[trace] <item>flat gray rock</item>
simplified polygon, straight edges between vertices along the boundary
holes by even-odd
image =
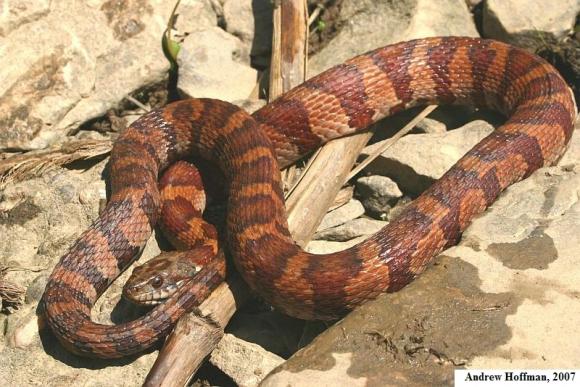
[[[519,46],[530,47],[536,47],[542,45],[547,36],[557,39],[566,35],[573,30],[577,15],[580,11],[580,0],[559,0],[555,2],[540,0],[489,0],[484,3],[483,12],[483,29],[486,37],[502,40]]]
[[[442,133],[418,134],[410,134],[402,138],[373,161],[365,169],[368,173],[388,176],[394,180],[403,192],[415,194],[420,193],[440,177],[464,154],[482,139],[493,131],[493,127],[485,121],[479,120],[469,123],[458,129]],[[364,148],[362,155],[366,156],[373,153],[380,146],[380,142]]]
[[[387,222],[366,218],[357,218],[338,226],[319,231],[315,234],[313,239],[320,240],[342,242],[347,241],[362,236],[374,234],[387,224]]]
[[[273,25],[272,18],[273,7],[271,0],[227,0],[223,6],[223,15],[226,31],[235,36],[240,38],[250,55],[253,64],[258,67],[264,68],[269,66],[271,51],[271,45]]]
[[[348,221],[359,217],[364,214],[364,208],[360,202],[356,199],[352,199],[343,205],[327,213],[323,218],[317,230],[323,230],[340,225]]]
[[[464,234],[460,244],[443,252],[425,272],[401,291],[384,295],[358,308],[315,339],[312,343],[270,374],[262,386],[313,384],[331,384],[339,380],[348,381],[349,385],[453,385],[453,370],[458,366],[470,368],[542,368],[552,364],[564,368],[575,368],[580,354],[580,338],[576,332],[580,321],[580,306],[576,295],[580,293],[578,255],[580,244],[580,164],[543,168],[524,181],[511,186],[483,215],[477,218]]]
[[[257,386],[262,379],[273,369],[280,364],[284,362],[284,359],[268,351],[256,344],[242,340],[231,334],[226,333],[210,356],[210,362],[232,378],[237,385],[250,387]]]
[[[372,175],[358,178],[356,184],[357,193],[360,198],[363,205],[368,213],[375,217],[384,217],[389,210],[396,204],[397,200],[403,196],[403,194],[395,182],[388,177],[379,175]]]
[[[231,102],[237,100],[249,98],[257,84],[257,71],[249,66],[248,55],[241,40],[234,36],[229,34],[218,26],[195,30],[185,38],[178,56],[179,71],[178,88],[185,94],[191,97],[215,98]]]

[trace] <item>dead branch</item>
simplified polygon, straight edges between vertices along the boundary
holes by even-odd
[[[10,270],[8,267],[0,266],[0,310],[4,310],[10,312],[15,309],[18,309],[19,306],[23,304],[23,297],[25,293],[25,289],[19,285],[6,280],[4,277],[7,271]]]
[[[44,150],[38,150],[16,155],[0,160],[0,191],[9,184],[39,176],[48,171],[57,167],[69,164],[76,161],[89,159],[105,155],[110,152],[112,145],[111,140],[76,140],[65,143],[59,146]]]
[[[240,277],[236,275],[230,275],[225,283],[223,283],[203,302],[198,311],[188,314],[180,319],[172,333],[167,339],[163,348],[144,382],[144,386],[185,386],[197,370],[202,362],[217,345],[223,336],[223,329],[227,324],[238,307],[246,301],[249,295],[249,291]]]

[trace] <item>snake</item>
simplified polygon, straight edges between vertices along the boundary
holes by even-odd
[[[133,262],[149,238],[160,216],[159,175],[171,164],[192,155],[214,162],[223,173],[228,193],[225,244],[234,266],[251,290],[281,312],[298,318],[333,320],[382,293],[399,290],[421,273],[437,253],[455,244],[474,217],[484,211],[510,185],[525,178],[540,167],[555,164],[565,152],[572,135],[577,112],[573,95],[558,72],[547,62],[523,50],[497,41],[465,37],[436,37],[397,43],[354,57],[306,81],[250,115],[233,104],[213,99],[190,99],[177,101],[145,114],[126,129],[114,143],[109,160],[111,196],[105,209],[61,258],[49,278],[42,298],[45,321],[63,346],[78,355],[113,359],[141,352],[165,338],[181,315],[196,308],[225,277],[225,259],[212,259],[167,300],[136,320],[116,325],[99,324],[91,320],[91,310],[96,301],[116,277]],[[408,108],[427,104],[463,104],[494,109],[504,114],[508,119],[467,153],[385,227],[362,242],[344,251],[321,255],[307,253],[294,242],[288,230],[279,168],[288,166],[330,140],[366,130],[374,122]]]
[[[214,167],[200,159],[187,161],[179,161],[170,166],[162,175],[159,184],[161,204],[161,215],[159,221],[159,228],[170,243],[177,251],[164,252],[144,264],[136,266],[123,288],[123,296],[132,303],[143,306],[157,305],[172,296],[190,277],[194,276],[213,259],[221,259],[226,258],[218,252],[219,240],[218,231],[214,225],[223,223],[223,211],[218,207],[217,213],[205,214],[209,221],[203,218],[207,203],[224,201],[222,177]]]

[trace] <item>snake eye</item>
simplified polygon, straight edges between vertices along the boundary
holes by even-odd
[[[160,276],[155,276],[150,282],[151,285],[155,288],[159,288],[163,283],[163,278]]]

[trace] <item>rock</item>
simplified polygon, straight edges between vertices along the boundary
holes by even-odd
[[[329,241],[323,240],[314,240],[308,243],[309,244],[305,247],[305,251],[315,254],[325,254],[332,253],[345,250],[363,241],[368,238],[368,235],[364,235],[344,242]]]
[[[373,216],[381,216],[387,213],[396,202],[403,195],[396,183],[386,176],[374,175],[372,176],[365,176],[358,179],[356,183],[357,191],[365,210]]]
[[[372,0],[343,0],[336,24],[343,26],[332,40],[319,52],[311,57],[308,75],[312,76],[336,64],[342,63],[347,59],[370,50],[396,42],[422,37],[444,35],[478,36],[472,17],[468,10],[464,0],[417,0],[383,1],[379,2]],[[359,38],[364,35],[364,39]]]
[[[41,274],[35,278],[26,290],[25,301],[27,303],[39,302],[41,298],[48,280],[48,274]]]
[[[83,230],[89,226],[91,220],[98,215],[98,199],[84,205],[80,205],[80,192],[92,190],[97,198],[98,192],[106,187],[100,177],[105,164],[101,162],[98,166],[85,173],[57,169],[46,174],[42,177],[29,180],[7,187],[0,203],[4,215],[0,221],[0,233],[6,237],[0,239],[0,262],[15,262],[12,266],[29,267],[52,267],[56,261]],[[26,282],[31,281],[39,274],[21,270],[18,277]]]
[[[405,33],[405,40],[425,37],[438,36],[479,36],[471,14],[464,0],[417,0],[415,9],[408,29]]]
[[[504,41],[520,46],[533,48],[541,45],[547,36],[554,38],[561,38],[573,30],[577,15],[580,11],[580,3],[576,0],[560,0],[557,4],[549,5],[543,0],[489,0],[484,3],[483,12],[483,30],[486,37],[492,38]]]
[[[227,33],[217,26],[204,29],[197,30],[185,38],[178,56],[179,72],[178,88],[188,96],[195,97],[215,98],[227,101],[231,101],[249,98],[257,83],[257,72],[244,62],[244,47],[239,39]]]
[[[471,10],[483,2],[483,0],[466,0],[466,3],[469,9]]]
[[[193,30],[200,27],[212,27],[217,25],[218,21],[218,10],[215,5],[217,1],[213,0],[186,0],[180,2],[177,12],[177,19],[175,25],[175,29],[180,35],[186,32],[188,33]],[[175,6],[171,3],[171,7]]]
[[[18,28],[22,25],[27,24],[44,17],[50,12],[50,0],[41,0],[33,2],[22,0],[17,0],[12,2],[11,1],[9,12],[3,12],[0,16],[0,37],[4,37],[14,30]]]
[[[252,64],[256,67],[261,68],[265,68],[269,66],[271,51],[271,40],[273,27],[272,20],[272,13],[273,11],[272,2],[268,0],[227,0],[223,7],[223,14],[226,31],[240,39],[246,47],[252,59]]]
[[[356,218],[364,214],[364,208],[359,200],[351,199],[350,201],[334,210],[327,213],[323,218],[317,230],[323,230],[340,225],[348,221]]]
[[[230,334],[225,334],[213,352],[210,357],[210,362],[221,370],[231,378],[237,385],[250,387],[257,386],[264,377],[273,369],[284,361],[284,359],[266,350],[258,345],[240,339]]]
[[[349,371],[353,363],[351,353],[333,353],[332,357],[334,361],[329,365],[331,369],[311,369],[305,370],[297,374],[284,370],[275,373],[267,378],[260,386],[265,387],[310,385],[325,386],[335,386],[346,385],[354,387],[363,387],[368,385],[365,377],[352,376]]]
[[[245,110],[250,114],[263,107],[266,103],[266,101],[261,99],[241,99],[243,100],[238,100],[232,101],[232,103],[244,109]]]
[[[415,126],[415,130],[420,133],[443,133],[447,131],[447,127],[446,127],[445,123],[436,120],[428,117],[426,117],[420,122]]]
[[[6,327],[6,333],[8,345],[11,348],[17,348],[22,349],[27,347],[34,343],[35,340],[39,341],[37,317],[34,308],[29,308],[25,311],[21,311],[18,315],[13,315],[9,317]]]
[[[91,2],[68,0],[34,2],[19,0],[6,3],[0,16],[0,44],[3,52],[0,63],[0,127],[11,129],[0,132],[0,151],[8,149],[40,149],[60,141],[67,135],[76,132],[80,124],[102,115],[134,90],[166,79],[169,66],[162,53],[160,40],[173,5],[169,2],[146,2],[139,0],[120,2],[114,0]],[[180,8],[181,18],[198,25],[211,22],[213,12],[207,1],[199,2],[187,1]],[[212,21],[216,25],[215,13]],[[192,29],[179,31],[184,33]]]
[[[484,121],[479,120],[469,123],[461,128],[441,134],[410,134],[402,138],[364,169],[371,174],[388,175],[395,181],[403,192],[418,194],[428,187],[432,182],[440,177],[464,154],[484,137],[493,131],[493,127]],[[377,143],[364,148],[363,155],[371,154],[381,144]]]
[[[249,308],[243,308],[238,312],[234,316],[227,326],[227,332],[232,334],[236,337],[245,341],[255,343],[266,350],[279,356],[285,358],[289,357],[301,347],[301,343],[305,335],[305,325],[310,324],[308,322],[290,317],[262,303],[258,303]]]
[[[576,264],[580,242],[580,169],[577,163],[572,167],[554,167],[541,169],[525,180],[512,186],[481,216],[477,217],[466,231],[459,246],[450,248],[435,259],[435,263],[409,285],[396,293],[386,294],[363,305],[321,334],[309,345],[275,370],[263,381],[262,386],[296,384],[306,378],[320,385],[331,384],[347,372],[353,384],[361,382],[376,385],[453,385],[453,370],[458,366],[475,369],[538,368],[555,365],[572,368],[580,355],[580,337],[576,334],[580,321],[580,305],[575,295],[580,292],[580,267]]]
[[[357,237],[374,234],[387,224],[387,222],[365,218],[357,218],[336,227],[333,227],[316,233],[313,239],[320,240],[344,242]]]

